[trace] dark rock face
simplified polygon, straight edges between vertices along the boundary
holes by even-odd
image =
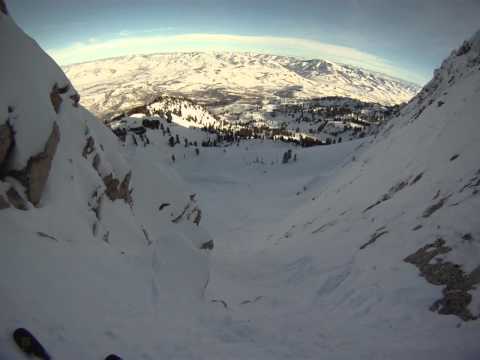
[[[28,210],[28,209],[27,205],[25,201],[18,193],[14,188],[10,188],[7,192],[7,197],[11,205],[12,205],[17,209],[25,211]]]
[[[49,175],[52,161],[56,152],[57,146],[60,140],[60,132],[57,124],[54,123],[52,131],[45,145],[44,151],[30,158],[26,168],[22,171],[11,174],[18,179],[26,187],[28,199],[33,205],[37,206],[39,203]]]
[[[214,246],[214,241],[212,240],[210,240],[206,242],[201,245],[200,249],[205,250],[213,250]]]
[[[80,100],[80,95],[78,93],[76,93],[72,95],[70,97],[71,101],[72,99],[73,105],[74,107],[78,107]]]
[[[0,169],[1,169],[4,163],[7,158],[10,151],[13,145],[14,139],[14,137],[13,132],[11,128],[8,124],[5,124],[0,126]]]
[[[441,239],[437,239],[434,243],[426,245],[403,260],[406,262],[415,265],[419,270],[422,276],[431,284],[445,287],[442,291],[443,297],[432,304],[430,310],[446,315],[456,315],[465,321],[474,320],[478,318],[471,313],[468,307],[472,300],[472,296],[467,292],[480,282],[480,265],[468,275],[462,270],[461,266],[441,259],[433,259],[437,256],[451,252],[451,247],[446,246],[445,240]],[[433,260],[437,261],[434,263],[429,263]]]
[[[28,199],[34,206],[38,206],[43,192],[49,176],[52,161],[56,152],[57,146],[60,140],[60,133],[58,125],[54,122],[49,138],[48,138],[43,151],[33,156],[29,159],[25,168],[21,170],[10,169],[6,167],[11,150],[15,146],[14,133],[8,122],[7,124],[0,126],[0,169],[3,176],[7,175],[17,179],[26,189]],[[14,188],[10,188],[6,194],[7,199],[2,197],[0,208],[6,208],[6,204],[11,205],[20,210],[27,210],[28,208],[23,198],[18,194]]]
[[[158,120],[154,120],[145,119],[142,123],[143,127],[151,129],[159,129],[160,125],[160,121]]]
[[[436,203],[432,205],[425,210],[422,215],[423,218],[427,218],[429,217],[438,210],[443,207],[445,203],[449,198],[451,196],[447,196],[447,197],[442,198]]]
[[[86,143],[82,152],[82,156],[85,158],[87,158],[95,149],[95,142],[92,136],[88,137]]]
[[[59,89],[57,84],[55,84],[52,89],[51,93],[50,94],[50,98],[52,105],[54,109],[57,114],[59,113],[62,102],[63,101],[60,95],[61,94],[60,89]]]
[[[106,187],[105,193],[110,200],[114,201],[119,199],[123,199],[127,204],[132,205],[131,190],[130,191],[131,171],[125,175],[125,176],[121,183],[116,177],[115,179],[111,173],[102,179]]]
[[[8,10],[6,5],[4,1],[5,0],[0,0],[0,10],[3,14],[8,15]]]

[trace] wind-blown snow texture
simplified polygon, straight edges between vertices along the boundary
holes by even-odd
[[[146,101],[154,94],[168,93],[184,95],[213,106],[226,105],[239,102],[256,103],[260,100],[273,101],[280,99],[311,98],[325,96],[346,96],[366,101],[392,105],[410,100],[420,90],[416,85],[366,70],[321,60],[302,60],[290,57],[248,53],[167,53],[169,54],[137,55],[103,60],[66,66],[65,71],[83,97],[83,104],[90,110],[99,115],[115,112],[119,112]]]
[[[403,259],[441,238],[450,249],[432,259],[432,264],[456,263],[476,284],[480,262],[480,229],[478,224],[480,173],[479,163],[480,33],[447,59],[426,88],[373,138],[308,149],[292,148],[298,161],[281,165],[281,156],[290,145],[256,140],[223,149],[201,148],[198,157],[190,146],[169,148],[159,130],[147,129],[150,144],[135,146],[129,140],[123,146],[98,120],[63,94],[59,113],[54,112],[49,95],[54,84],[65,85],[66,78],[37,45],[18,30],[10,18],[0,13],[0,49],[10,50],[0,58],[0,84],[0,126],[8,118],[19,139],[32,139],[15,144],[11,166],[22,166],[31,155],[41,151],[54,121],[62,134],[39,208],[29,205],[29,210],[1,209],[0,294],[0,358],[23,359],[10,338],[11,330],[22,325],[32,330],[55,358],[83,359],[101,358],[112,351],[127,359],[449,359],[478,359],[480,320],[464,321],[458,316],[437,314],[428,308],[444,296],[445,285],[428,283],[436,274],[421,276],[418,268]],[[102,177],[111,173],[121,180],[131,170],[132,207],[122,200],[97,199],[106,189]],[[211,237],[187,218],[174,222],[186,207],[194,208],[198,197],[203,209],[202,223],[216,239],[210,263],[200,248]],[[472,298],[465,308],[474,316],[480,315],[480,292],[471,285],[466,291]],[[206,134],[170,123],[172,133],[198,140]],[[20,188],[11,178],[1,178],[2,187],[12,184]],[[174,164],[168,162],[172,153],[178,158]],[[34,71],[31,63],[44,65]]]

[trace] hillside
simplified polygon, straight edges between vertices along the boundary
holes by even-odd
[[[419,89],[416,85],[365,70],[321,60],[305,60],[289,57],[248,53],[166,53],[168,54],[136,55],[65,66],[65,72],[82,96],[83,104],[90,110],[100,116],[122,111],[150,100],[152,96],[160,94],[182,95],[214,108],[221,108],[231,105],[270,103],[288,99],[307,99],[324,96],[345,96],[367,101],[390,105],[407,101],[414,96]]]
[[[0,12],[0,46],[2,53],[0,60],[0,123],[0,218],[1,236],[0,269],[1,312],[0,359],[23,359],[9,335],[17,327],[27,327],[37,334],[54,358],[98,358],[117,351],[127,358],[139,358],[141,354],[154,354],[155,338],[163,330],[165,337],[183,338],[186,332],[182,324],[198,314],[196,304],[201,304],[209,277],[208,252],[203,244],[211,242],[209,234],[199,225],[196,216],[201,210],[192,194],[166,160],[152,148],[148,154],[123,147],[113,133],[78,103],[78,94],[58,66],[4,14]],[[167,209],[159,210],[161,204],[168,204]],[[133,339],[140,329],[142,335]]]
[[[175,167],[205,203],[205,225],[217,240],[212,257],[212,269],[207,295],[225,316],[224,331],[219,331],[214,357],[243,359],[246,350],[251,358],[296,358],[313,359],[322,354],[330,359],[372,358],[411,359],[476,359],[480,350],[477,339],[479,329],[480,299],[478,290],[480,265],[480,230],[475,215],[479,210],[478,127],[478,112],[480,65],[480,36],[476,35],[448,58],[436,72],[433,80],[404,108],[372,137],[331,146],[306,149],[279,142],[258,139],[223,148],[202,148],[198,155],[181,143],[168,150],[176,156]],[[159,131],[146,130],[152,145],[166,143]],[[296,158],[283,165],[282,156],[289,148]]]

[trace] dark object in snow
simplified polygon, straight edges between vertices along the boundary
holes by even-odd
[[[458,154],[456,154],[452,156],[449,160],[449,161],[453,161],[459,157],[461,155]]]
[[[417,267],[421,275],[428,283],[439,286],[445,286],[442,290],[443,297],[435,301],[430,308],[431,311],[446,315],[456,315],[464,321],[475,320],[479,318],[471,313],[469,306],[472,301],[472,296],[469,291],[475,289],[475,287],[480,281],[480,265],[470,273],[465,273],[461,265],[443,260],[440,256],[448,253],[452,250],[443,239],[439,238],[433,243],[426,245],[404,259],[405,262],[412,264]]]
[[[57,114],[59,113],[62,102],[63,101],[60,95],[60,89],[59,89],[57,84],[55,84],[52,89],[50,93],[50,98],[52,105],[54,109]]]
[[[419,225],[415,226],[412,230],[412,231],[416,231],[421,229],[423,226],[422,225]]]
[[[411,186],[418,182],[423,176],[423,172],[419,173],[409,184],[409,186]]]
[[[47,352],[37,339],[27,330],[23,328],[19,328],[14,331],[13,335],[13,339],[20,349],[21,351],[30,356],[32,355],[40,359],[47,360],[51,359]]]
[[[224,300],[218,299],[214,299],[210,301],[213,303],[221,303],[226,310],[228,307],[228,305]]]
[[[88,154],[89,156],[95,149],[95,141],[93,137],[91,136],[89,136],[86,141],[86,143],[84,147],[82,152],[82,156],[86,159],[88,158]]]
[[[463,235],[462,238],[462,239],[468,241],[472,241],[473,239],[473,235],[472,237],[471,233],[467,233]]]
[[[376,230],[376,231],[367,242],[360,246],[360,250],[362,250],[364,249],[375,242],[376,242],[377,239],[384,235],[388,233],[388,230],[382,230],[386,228],[384,227],[382,227]]]
[[[9,153],[10,154],[14,144],[14,134],[13,130],[8,122],[5,124],[0,126],[0,170],[8,158]]]
[[[58,93],[60,94],[64,94],[68,92],[70,88],[70,85],[68,84],[62,87],[58,88]]]
[[[73,105],[74,107],[78,107],[80,100],[81,99],[79,94],[77,93],[76,93],[70,96],[71,101],[72,99]]]
[[[214,246],[214,244],[213,240],[210,240],[206,242],[201,245],[200,249],[205,250],[213,250]]]
[[[432,205],[425,210],[422,215],[423,218],[427,218],[429,217],[435,212],[444,206],[445,202],[449,199],[450,195],[440,199],[438,202]]]
[[[165,207],[170,206],[170,203],[162,203],[159,207],[159,211],[163,210]]]
[[[123,360],[120,357],[114,354],[112,354],[108,355],[105,359],[106,360]]]
[[[43,232],[37,232],[37,235],[41,237],[51,239],[49,240],[59,241],[56,238]]]

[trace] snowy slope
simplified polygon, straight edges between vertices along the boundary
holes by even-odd
[[[306,150],[294,149],[299,154],[297,163],[275,166],[269,161],[283,152],[251,145],[236,155],[229,153],[220,156],[214,163],[225,157],[224,165],[204,172],[205,161],[193,171],[187,167],[184,174],[196,189],[214,204],[207,204],[207,211],[214,219],[206,220],[209,227],[214,223],[224,224],[213,230],[216,237],[222,239],[213,260],[212,278],[208,289],[233,307],[238,321],[249,319],[248,328],[257,342],[275,344],[276,358],[385,359],[477,359],[480,353],[478,338],[480,331],[480,227],[478,223],[480,174],[478,155],[480,151],[479,119],[480,83],[480,32],[451,55],[435,73],[435,77],[415,99],[375,137],[353,149],[354,142]],[[265,157],[265,165],[254,165],[249,174],[239,169],[248,157],[252,163],[255,157]],[[237,194],[224,200],[214,194]]]
[[[123,143],[78,103],[78,95],[58,67],[0,11],[0,227],[2,232],[0,248],[0,325],[0,359],[22,359],[9,334],[19,325],[33,330],[55,358],[83,359],[100,358],[113,351],[126,359],[437,359],[477,359],[479,352],[480,278],[479,163],[480,32],[447,59],[426,88],[373,138],[307,149],[267,140],[242,141],[238,146],[202,148],[197,155],[192,147],[170,146],[159,129],[146,129],[150,144],[134,143],[132,136]],[[172,115],[171,134],[201,140],[207,134],[174,123],[184,118]],[[290,148],[298,159],[282,165],[282,154]],[[212,233],[216,245],[210,256],[205,249]],[[138,122],[144,115],[132,113],[126,122]],[[195,224],[201,209],[201,223],[210,233]],[[191,109],[192,117],[203,111]]]
[[[196,346],[200,358],[233,359],[376,359],[477,359],[480,349],[478,342],[480,306],[480,294],[478,290],[480,265],[480,230],[476,216],[480,205],[478,194],[480,183],[478,162],[479,142],[477,113],[480,93],[480,39],[478,35],[446,60],[433,79],[420,94],[374,137],[330,146],[305,149],[267,140],[242,141],[240,145],[222,149],[202,148],[198,156],[191,155],[176,161],[175,166],[205,204],[205,225],[217,240],[211,260],[211,276],[206,296],[217,305],[219,313],[211,317],[208,327],[215,334],[208,342],[211,346]],[[297,155],[297,161],[282,165],[282,155],[289,148]]]
[[[223,106],[234,103],[256,104],[263,99],[267,101],[289,98],[310,98],[324,96],[346,96],[366,101],[387,104],[401,103],[413,97],[419,89],[416,85],[365,70],[321,60],[305,60],[289,57],[248,53],[167,53],[163,54],[128,56],[66,66],[64,70],[81,94],[83,105],[93,112],[101,116],[108,113],[121,111],[140,104],[159,94],[166,93],[186,96],[212,106]]]
[[[196,201],[173,169],[153,148],[147,153],[135,148],[123,147],[111,131],[77,103],[76,93],[58,66],[4,14],[0,12],[0,128],[2,132],[0,167],[0,221],[1,235],[0,268],[0,309],[0,359],[23,359],[9,335],[17,327],[26,327],[35,333],[55,358],[102,358],[110,352],[117,352],[128,358],[154,358],[159,336],[165,344],[164,354],[173,350],[167,346],[185,337],[187,327],[200,312],[198,308],[204,301],[204,292],[209,276],[207,251],[200,248],[211,239],[205,230],[193,223],[191,213],[198,211]],[[5,148],[8,138],[13,137],[12,144]],[[170,204],[160,212],[159,206],[164,203]]]

